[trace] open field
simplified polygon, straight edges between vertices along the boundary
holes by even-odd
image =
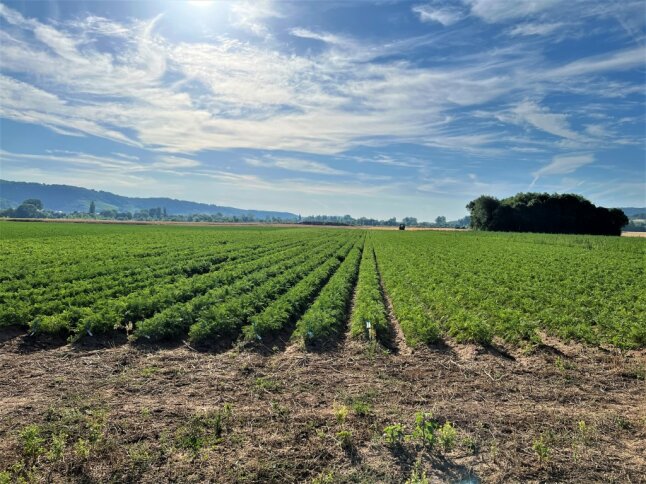
[[[644,288],[644,240],[626,238],[428,231],[406,232],[306,228],[214,227],[0,223],[0,482],[21,477],[35,481],[239,481],[398,482],[424,474],[433,479],[464,482],[526,480],[639,482],[646,473],[646,462],[642,452],[646,438],[646,352],[646,292]]]

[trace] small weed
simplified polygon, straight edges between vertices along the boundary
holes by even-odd
[[[19,434],[24,456],[30,459],[34,459],[44,452],[43,444],[45,441],[41,434],[42,430],[41,427],[35,424],[27,425]]]
[[[254,382],[254,386],[258,391],[274,392],[279,391],[281,387],[279,383],[269,378],[257,377]]]
[[[9,484],[12,482],[11,473],[8,471],[0,471],[0,484]]]
[[[271,405],[271,409],[274,414],[275,415],[280,418],[284,418],[288,417],[290,412],[288,407],[280,405],[278,402],[272,400]]]
[[[631,428],[631,424],[629,420],[624,417],[620,415],[616,415],[613,420],[614,420],[614,423],[618,429],[623,430],[627,430]]]
[[[554,363],[556,367],[561,373],[565,373],[567,370],[571,370],[575,369],[575,365],[571,362],[566,359],[561,357],[562,356],[557,356]]]
[[[415,427],[412,436],[421,442],[426,447],[432,448],[436,440],[436,431],[438,428],[438,423],[433,418],[432,413],[418,412],[415,416]]]
[[[334,410],[335,416],[338,424],[340,424],[340,425],[344,424],[347,418],[349,411],[348,407],[345,405],[335,405]]]
[[[478,448],[477,442],[474,438],[470,436],[467,436],[462,439],[462,441],[461,445],[467,450],[474,454],[477,452]]]
[[[539,437],[541,438],[533,440],[532,448],[538,457],[540,463],[546,462],[549,458],[551,451],[550,447],[547,444],[543,436]]]
[[[322,473],[318,476],[312,479],[311,484],[332,484],[336,482],[334,474],[331,470],[330,472]]]
[[[369,403],[362,399],[358,399],[353,401],[351,405],[353,411],[357,416],[364,417],[370,415],[371,411],[372,411],[372,407]]]
[[[425,471],[421,468],[421,462],[418,460],[415,464],[410,477],[404,482],[407,484],[429,484],[430,482],[427,476]]]
[[[52,436],[50,447],[47,456],[50,461],[53,462],[59,461],[63,457],[66,445],[67,438],[67,434],[61,431],[59,434]]]
[[[77,456],[83,459],[89,458],[91,450],[91,446],[90,442],[86,439],[78,439],[74,446],[74,451]]]
[[[444,425],[437,430],[437,439],[440,445],[444,451],[449,452],[454,446],[457,435],[457,431],[451,423],[447,421]]]
[[[394,445],[400,445],[404,442],[405,436],[405,430],[403,424],[396,424],[385,427],[383,431],[383,437],[387,444]]]
[[[127,452],[128,456],[134,465],[139,466],[148,466],[152,458],[152,455],[150,451],[150,446],[148,442],[138,442],[133,444],[128,447]]]
[[[149,378],[159,371],[159,368],[152,366],[148,367],[146,367],[140,370],[140,375],[145,378]]]
[[[336,437],[339,444],[343,450],[347,451],[351,450],[353,446],[352,437],[352,432],[345,430],[337,432]]]
[[[181,449],[191,451],[196,456],[204,449],[218,444],[221,440],[226,425],[232,414],[231,405],[225,404],[222,410],[201,414],[193,415],[190,419],[188,424],[181,427],[177,430],[175,438],[176,445]]]

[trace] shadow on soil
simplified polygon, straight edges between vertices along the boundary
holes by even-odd
[[[472,470],[465,466],[457,463],[450,459],[442,455],[436,454],[421,453],[415,450],[400,446],[392,446],[390,451],[397,463],[403,475],[411,475],[421,457],[422,462],[428,463],[434,472],[442,475],[442,481],[447,482],[465,484],[479,484],[481,480]]]

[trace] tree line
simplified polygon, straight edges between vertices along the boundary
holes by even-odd
[[[528,193],[522,193],[500,200],[494,197],[483,195],[472,201],[466,207],[471,215],[471,228],[478,230],[493,231],[528,232],[584,234],[603,235],[621,235],[621,230],[629,221],[624,212],[617,208],[610,209],[596,206],[582,196],[575,194]]]

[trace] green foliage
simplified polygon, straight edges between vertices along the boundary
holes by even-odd
[[[232,416],[232,411],[230,405],[226,405],[220,410],[212,411],[196,414],[191,416],[188,423],[177,429],[175,436],[175,443],[178,448],[191,452],[194,457],[204,450],[215,445],[219,444]]]
[[[466,207],[470,212],[472,228],[480,230],[553,233],[594,234],[601,235],[620,235],[622,227],[630,222],[622,210],[597,207],[580,195],[572,194],[519,193],[514,196],[501,200],[487,196],[482,196],[470,202]]]
[[[534,440],[532,444],[532,448],[536,454],[538,458],[540,463],[546,462],[549,458],[551,453],[551,449],[546,442],[545,438],[542,436],[539,438]]]
[[[302,340],[307,345],[326,342],[337,335],[342,329],[359,266],[361,255],[361,247],[355,247],[350,252],[347,257],[336,272],[321,291],[317,299],[299,321],[293,334],[293,338]]]
[[[400,445],[404,442],[405,436],[405,427],[401,424],[394,424],[388,426],[384,428],[383,433],[383,437],[386,443],[393,445]]]
[[[348,451],[353,448],[353,441],[351,432],[347,430],[342,430],[336,433],[336,437],[339,444],[343,450]]]
[[[437,438],[436,432],[440,425],[433,418],[432,412],[418,412],[415,416],[415,426],[412,435],[413,438],[417,440],[423,445],[427,447],[432,448],[436,442]]]
[[[421,462],[417,461],[414,466],[410,476],[405,482],[405,484],[430,484],[430,481],[427,476],[425,471],[422,469]]]
[[[638,283],[644,276],[644,240],[574,235],[374,231],[370,232],[330,229],[211,228],[199,227],[0,223],[0,327],[16,325],[44,335],[66,336],[73,340],[99,335],[120,333],[144,341],[190,337],[192,342],[220,344],[243,334],[249,340],[257,341],[296,328],[293,337],[310,345],[328,342],[343,331],[354,284],[358,280],[351,329],[352,335],[381,338],[387,327],[378,274],[409,346],[433,343],[446,336],[461,342],[489,343],[498,336],[514,344],[540,343],[542,332],[595,345],[609,344],[622,348],[646,347],[646,294]],[[366,332],[366,320],[371,322],[370,332]],[[359,249],[365,237],[365,250]]]
[[[515,344],[538,343],[541,339],[539,331],[544,331],[566,339],[574,339],[595,345],[610,344],[623,348],[644,347],[646,334],[646,294],[636,282],[644,278],[643,253],[645,240],[574,235],[423,232],[404,233],[377,231],[371,234],[385,289],[392,302],[394,311],[408,344],[414,346],[449,336],[460,342],[490,343],[496,336]]]
[[[335,405],[334,410],[335,417],[337,421],[337,423],[341,425],[345,423],[346,420],[349,413],[349,408],[345,405]]]
[[[351,335],[356,338],[363,337],[369,340],[384,339],[388,331],[387,315],[381,290],[375,255],[372,246],[372,239],[369,234],[362,255],[355,297],[355,301],[351,324]]]
[[[42,431],[41,427],[35,424],[31,424],[22,429],[19,434],[23,455],[29,459],[35,459],[41,454],[45,452],[45,448],[43,446],[45,440],[42,435]]]
[[[438,443],[446,453],[447,452],[451,451],[454,447],[457,436],[457,432],[455,428],[451,423],[447,421],[442,426],[437,429],[437,439]]]

